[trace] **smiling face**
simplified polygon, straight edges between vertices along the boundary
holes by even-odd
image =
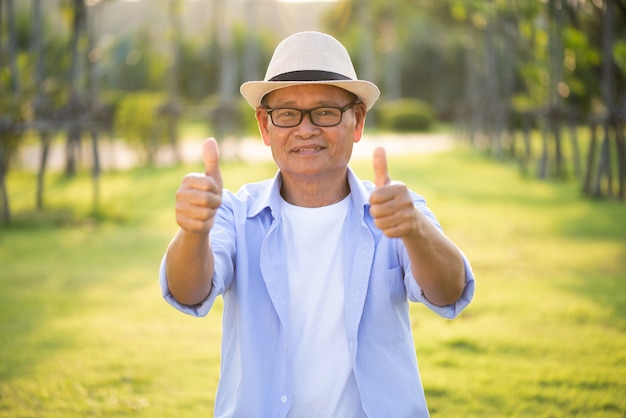
[[[309,115],[305,115],[299,126],[284,128],[273,125],[267,111],[261,107],[257,109],[256,116],[264,143],[271,147],[273,157],[283,176],[283,181],[289,184],[297,184],[303,182],[321,182],[331,187],[339,180],[345,181],[347,166],[351,157],[353,144],[361,139],[365,117],[365,106],[359,103],[345,111],[340,124],[330,127],[320,127],[313,124]],[[352,94],[340,88],[327,85],[305,84],[280,89],[268,94],[263,102],[270,108],[292,108],[305,110],[324,106],[342,108],[355,99]]]

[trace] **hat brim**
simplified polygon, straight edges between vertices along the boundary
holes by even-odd
[[[326,85],[336,86],[354,94],[366,105],[367,111],[371,108],[378,98],[380,94],[378,87],[373,83],[363,80],[324,80],[322,81],[250,81],[241,85],[240,90],[242,95],[250,105],[255,109],[261,105],[261,100],[266,94],[279,89],[303,84]]]

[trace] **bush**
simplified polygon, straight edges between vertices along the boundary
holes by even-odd
[[[127,94],[121,98],[116,107],[115,118],[115,126],[116,134],[128,143],[137,145],[145,151],[148,161],[151,162],[158,147],[164,140],[162,133],[163,129],[158,129],[159,118],[158,109],[164,102],[165,97],[162,93],[146,92],[136,92]]]
[[[433,108],[426,103],[415,99],[405,98],[381,103],[378,107],[378,115],[379,127],[388,130],[400,132],[429,131],[432,127],[435,118]]]
[[[255,110],[241,97],[237,97],[234,102],[229,104],[220,102],[219,95],[215,94],[208,97],[204,100],[203,104],[208,110],[208,118],[213,135],[222,139],[226,136],[234,135],[239,137],[244,136],[259,136],[259,131],[255,116]]]

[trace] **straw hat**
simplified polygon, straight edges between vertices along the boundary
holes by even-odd
[[[380,92],[377,86],[369,81],[358,80],[350,57],[345,47],[337,40],[331,36],[320,32],[307,31],[294,34],[283,40],[276,48],[269,64],[263,81],[250,81],[241,85],[240,92],[253,109],[261,105],[261,99],[267,94],[278,89],[300,84],[321,84],[337,86],[354,94],[370,109],[379,96]]]

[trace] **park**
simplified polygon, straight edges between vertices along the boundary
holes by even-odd
[[[424,195],[448,234],[464,248],[477,274],[477,300],[455,321],[442,320],[421,306],[412,306],[411,318],[431,416],[620,417],[626,412],[624,374],[626,370],[626,295],[622,289],[626,273],[626,223],[626,207],[618,202],[584,200],[575,184],[554,184],[521,177],[515,166],[502,165],[461,147],[450,151],[389,157],[391,174]],[[101,219],[89,218],[90,206],[83,198],[92,185],[87,174],[69,184],[60,174],[50,182],[50,198],[60,209],[43,220],[33,213],[32,218],[0,231],[1,296],[2,316],[0,386],[0,412],[7,416],[135,416],[168,417],[209,415],[218,377],[220,314],[214,311],[205,319],[192,319],[173,310],[159,297],[158,264],[176,227],[173,217],[173,195],[183,174],[197,169],[199,164],[159,169],[140,168],[103,175]],[[273,175],[275,168],[270,162],[225,162],[223,171],[226,187],[236,190],[242,183]],[[29,206],[34,173],[20,173],[13,176],[10,191],[17,204]],[[359,157],[352,166],[365,177],[371,176],[371,160]]]
[[[407,62],[398,67],[402,53],[394,48],[371,49],[377,56],[364,57],[356,19],[366,12],[339,1],[329,19],[363,62],[372,59],[399,78],[379,80],[385,96],[354,151],[350,166],[362,179],[373,179],[372,144],[388,146],[389,175],[425,197],[447,235],[465,251],[476,276],[476,297],[455,321],[444,320],[420,304],[411,304],[411,325],[429,410],[432,418],[525,417],[625,417],[626,411],[626,227],[623,87],[625,78],[624,1],[450,2],[398,2],[409,22],[405,22]],[[211,417],[219,377],[222,298],[206,318],[197,319],[178,313],[163,300],[158,282],[159,264],[175,231],[174,196],[185,173],[203,171],[200,150],[194,150],[205,136],[216,135],[224,152],[221,167],[225,188],[236,192],[243,184],[273,177],[277,169],[258,136],[253,119],[219,87],[231,83],[212,65],[220,49],[187,48],[179,67],[168,67],[161,51],[150,51],[149,36],[109,44],[109,58],[74,67],[69,58],[48,71],[47,82],[38,79],[36,50],[24,37],[30,27],[23,16],[13,22],[20,22],[19,60],[0,69],[0,162],[2,215],[0,235],[0,417]],[[366,2],[379,23],[371,34],[388,47],[390,10],[374,0]],[[63,16],[122,6],[115,1],[90,2],[67,2]],[[90,106],[76,106],[96,91],[98,100],[112,104],[117,113],[106,124]],[[11,37],[8,0],[0,0],[0,48],[4,59]],[[612,12],[613,52],[604,54],[601,41],[588,33],[602,33]],[[89,49],[91,32],[68,29],[66,43]],[[439,44],[415,40],[431,22],[441,22]],[[91,64],[106,68],[96,90],[86,88]],[[105,150],[122,146],[132,164],[116,165]],[[523,63],[504,59],[513,30]],[[245,34],[238,27],[235,49],[246,57]],[[191,68],[207,70],[205,76],[189,86]],[[223,127],[213,117],[226,109],[233,118]],[[555,69],[546,48],[558,51],[562,65]],[[164,81],[177,70],[182,83],[177,87]],[[72,93],[62,80],[69,71],[75,75]],[[265,47],[271,37],[266,33],[254,40]],[[59,54],[61,39],[45,44]],[[417,74],[433,83],[409,82]],[[480,35],[484,42],[468,41],[467,34]],[[33,105],[46,96],[48,109]],[[74,159],[71,174],[66,163],[70,153]],[[172,45],[183,45],[187,40],[173,37]],[[430,65],[408,62],[428,57]],[[407,97],[393,97],[403,85]],[[37,79],[45,89],[27,87]],[[232,55],[218,62],[238,62]],[[233,120],[244,126],[233,131]],[[489,73],[499,82],[490,85]],[[78,140],[76,150],[66,145]]]

